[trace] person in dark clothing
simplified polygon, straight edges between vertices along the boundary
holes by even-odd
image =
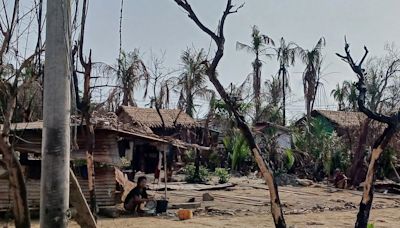
[[[142,176],[138,178],[137,186],[130,191],[126,198],[124,202],[124,206],[125,210],[134,212],[135,214],[143,212],[144,211],[140,208],[145,205],[144,204],[150,200],[151,200],[146,191],[147,180],[146,177]]]

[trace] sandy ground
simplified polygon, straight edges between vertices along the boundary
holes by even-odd
[[[270,213],[268,191],[260,179],[235,178],[231,180],[237,185],[224,190],[208,191],[216,200],[208,202],[201,202],[203,191],[191,191],[187,190],[171,191],[169,195],[169,202],[174,203],[184,202],[193,197],[202,204],[200,209],[195,210],[193,219],[184,221],[178,221],[173,210],[169,210],[168,215],[156,217],[122,217],[115,219],[100,218],[98,227],[144,227],[148,228],[157,227],[169,228],[192,227],[273,227],[273,221]],[[279,188],[281,199],[284,206],[285,218],[288,225],[292,227],[353,227],[357,212],[358,204],[361,198],[361,192],[346,190],[338,190],[322,185],[315,185],[308,187],[299,187],[287,186]],[[400,227],[400,195],[380,194],[376,193],[370,220],[376,227]],[[75,222],[71,221],[69,227],[79,227]],[[33,227],[39,227],[38,222],[33,220]],[[156,197],[163,193],[154,192]],[[4,226],[4,220],[0,225]]]

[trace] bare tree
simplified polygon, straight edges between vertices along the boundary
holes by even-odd
[[[27,196],[27,190],[24,177],[19,159],[10,139],[11,124],[16,110],[17,101],[17,97],[21,95],[20,91],[24,91],[37,81],[39,75],[35,68],[35,60],[40,58],[42,47],[39,45],[32,55],[25,57],[21,60],[18,54],[19,49],[18,44],[18,40],[21,35],[17,29],[23,19],[24,15],[29,15],[33,10],[20,16],[20,0],[15,0],[11,7],[3,0],[3,7],[1,11],[0,29],[2,40],[0,51],[0,84],[2,95],[2,99],[5,103],[5,107],[2,107],[2,119],[4,123],[1,130],[0,151],[3,156],[1,164],[4,165],[8,173],[11,194],[13,199],[13,210],[15,225],[18,228],[30,227],[30,217]],[[11,53],[13,54],[12,58],[15,58],[15,65],[6,62]],[[7,12],[11,8],[12,13]],[[28,23],[28,28],[32,24]]]
[[[42,150],[41,185],[40,222],[41,227],[68,227],[69,203],[69,173],[70,151],[70,109],[71,105],[70,96],[71,56],[71,44],[70,39],[71,35],[70,26],[70,5],[68,0],[52,0],[47,2],[46,39],[45,69],[43,125]]]
[[[365,64],[365,74],[366,72],[365,82],[367,90],[365,104],[370,109],[376,112],[391,113],[399,108],[397,104],[399,100],[398,95],[395,91],[397,86],[397,79],[399,78],[400,68],[400,63],[399,52],[392,46],[386,44],[385,48],[388,52],[382,57],[373,57],[368,59]],[[371,119],[366,119],[363,123],[361,127],[357,146],[354,152],[354,156],[351,167],[349,169],[349,175],[352,185],[357,186],[362,182],[366,172],[366,166],[364,165],[365,147],[369,137],[374,131],[372,131],[373,127],[370,127]],[[357,102],[358,93],[351,90],[356,90],[357,86],[345,81],[344,85],[347,89],[349,103]]]
[[[94,129],[93,125],[91,121],[92,117],[91,108],[91,99],[92,59],[92,50],[89,51],[89,55],[87,59],[85,59],[83,52],[84,39],[86,22],[88,6],[88,1],[84,0],[83,3],[82,8],[80,37],[78,42],[79,58],[81,64],[84,70],[83,75],[84,75],[83,88],[83,96],[82,101],[79,106],[81,111],[85,126],[87,139],[86,140],[86,157],[88,173],[88,184],[90,200],[90,204],[91,210],[95,218],[97,207],[96,201],[95,186],[95,177],[94,160],[93,151],[95,144],[95,136]]]
[[[368,51],[367,47],[363,47],[365,52],[360,62],[355,63],[350,53],[349,45],[346,40],[345,45],[345,55],[337,54],[341,59],[348,63],[351,68],[358,78],[358,82],[356,84],[357,90],[359,91],[358,102],[359,110],[372,119],[386,125],[385,129],[378,139],[375,142],[372,148],[368,169],[364,184],[364,188],[355,227],[360,228],[367,228],[369,216],[372,205],[374,189],[374,181],[377,168],[377,162],[383,152],[396,132],[400,129],[400,112],[393,113],[392,115],[387,115],[377,112],[366,106],[366,100],[367,88],[365,80],[366,80],[366,72],[363,68],[362,65],[368,55]]]
[[[219,22],[217,32],[214,32],[203,24],[198,17],[187,0],[174,0],[178,5],[187,12],[189,18],[204,32],[211,37],[211,39],[216,43],[217,49],[214,58],[210,61],[205,61],[204,63],[207,67],[207,75],[215,87],[219,94],[226,104],[230,112],[232,112],[235,118],[238,127],[242,132],[252,152],[264,178],[269,187],[271,202],[271,210],[276,227],[286,227],[286,226],[278,193],[278,188],[274,179],[273,171],[269,164],[262,158],[260,150],[254,139],[253,135],[243,116],[238,112],[236,103],[227,93],[217,77],[216,70],[220,61],[224,54],[225,39],[224,32],[224,28],[227,17],[231,14],[237,13],[239,9],[243,7],[243,5],[236,7],[232,4],[232,0],[227,0],[226,8]]]

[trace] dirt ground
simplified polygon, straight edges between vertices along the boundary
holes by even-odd
[[[133,217],[123,216],[116,219],[100,218],[98,227],[144,227],[148,228],[157,227],[169,228],[192,227],[273,227],[273,221],[270,213],[268,192],[261,179],[235,178],[230,180],[237,185],[223,190],[206,191],[214,197],[214,201],[202,202],[202,195],[205,191],[182,190],[169,192],[169,203],[185,202],[194,197],[196,202],[201,202],[201,208],[195,210],[193,220],[179,221],[175,215],[175,210],[169,210],[167,215],[155,217]],[[317,184],[307,187],[284,186],[279,188],[281,200],[284,206],[285,216],[287,224],[292,227],[353,227],[357,212],[358,204],[361,198],[361,192],[349,190],[340,190]],[[376,193],[370,220],[376,227],[400,227],[400,195],[382,194]],[[75,222],[71,221],[70,227],[79,227]],[[157,197],[161,196],[163,192],[152,192]],[[39,227],[38,222],[34,220],[33,227]]]

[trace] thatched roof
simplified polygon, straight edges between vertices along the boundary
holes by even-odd
[[[124,114],[129,117],[129,121],[132,121],[133,123],[152,128],[158,128],[162,127],[162,122],[160,117],[156,110],[151,108],[142,108],[127,106],[121,106],[118,112],[118,114],[123,121],[128,121],[121,118]],[[164,120],[165,126],[167,128],[174,128],[177,126],[188,128],[192,128],[197,126],[197,122],[183,111],[178,109],[161,109],[160,111],[162,116]]]
[[[92,115],[91,122],[95,129],[112,131],[123,135],[137,137],[153,141],[164,142],[164,143],[168,141],[162,139],[151,131],[151,129],[145,126],[141,126],[133,125],[129,123],[122,123],[118,118],[115,113],[108,113],[102,114],[94,112]],[[43,121],[39,121],[31,122],[11,123],[10,127],[10,131],[40,130],[40,132],[43,128]],[[75,127],[84,126],[85,122],[81,120],[81,116],[71,116],[71,122],[70,126]],[[4,125],[0,123],[0,130],[3,130]]]
[[[312,112],[312,116],[315,116],[320,115],[324,117],[330,121],[331,122],[341,127],[347,128],[358,127],[362,124],[367,117],[366,115],[361,112],[338,111],[323,110],[315,110]]]

